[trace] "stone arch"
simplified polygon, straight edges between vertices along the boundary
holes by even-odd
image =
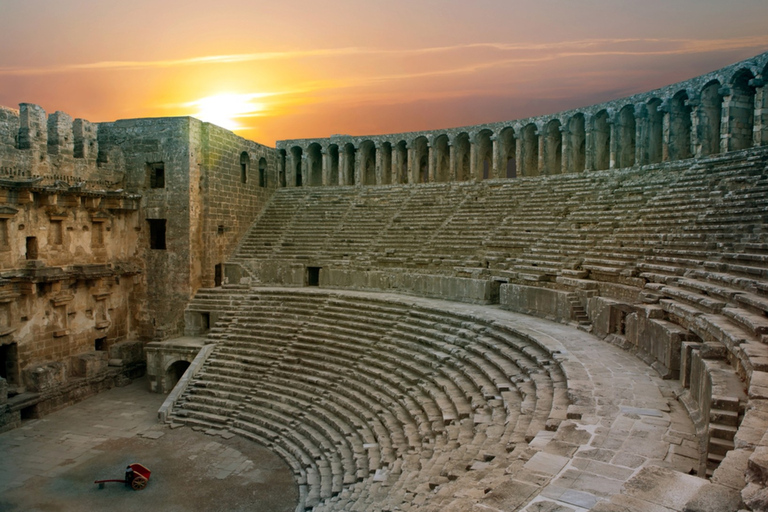
[[[286,187],[287,183],[286,174],[287,152],[283,149],[279,150],[278,175],[278,187]]]
[[[729,124],[728,136],[730,140],[729,150],[739,150],[751,147],[753,142],[754,118],[756,88],[751,84],[754,77],[753,73],[746,69],[741,69],[735,73],[731,81],[731,96],[729,102],[728,114]]]
[[[523,128],[522,133],[523,144],[522,151],[522,176],[539,176],[538,159],[538,150],[539,144],[538,140],[537,127],[534,123],[530,123]]]
[[[664,114],[661,109],[662,101],[658,98],[653,98],[646,103],[647,113],[647,144],[645,150],[645,154],[647,154],[647,163],[661,163],[663,156],[663,120]]]
[[[631,167],[635,164],[636,134],[635,107],[633,104],[628,104],[619,111],[618,121],[616,159],[617,159],[616,167],[621,168]]]
[[[560,174],[562,171],[562,143],[561,122],[556,119],[552,119],[546,126],[545,131],[546,135],[544,145],[544,166],[547,174]]]
[[[320,144],[316,143],[312,143],[307,149],[308,182],[308,186],[322,186],[322,153]]]
[[[483,129],[475,137],[476,159],[476,168],[474,174],[475,178],[479,180],[484,180],[492,178],[493,168],[493,146],[491,138],[492,131],[488,129]]]
[[[603,170],[610,168],[610,150],[611,138],[609,116],[607,110],[602,110],[593,118],[593,143],[594,165],[594,170]]]
[[[403,184],[408,183],[408,152],[407,143],[404,141],[400,141],[395,146],[395,182],[398,184]]]
[[[700,148],[699,155],[708,155],[720,153],[721,141],[721,126],[723,97],[720,91],[721,85],[719,81],[713,80],[703,87],[701,91],[701,101],[698,113],[697,140]]]
[[[293,146],[290,151],[291,155],[291,166],[290,170],[293,181],[296,187],[300,187],[303,185],[302,164],[303,152],[302,148],[298,146]]]
[[[340,155],[338,144],[330,144],[327,149],[327,157],[329,160],[329,174],[327,179],[328,185],[335,186],[339,185],[339,177]]]
[[[766,64],[761,73],[761,80],[763,84],[759,102],[756,95],[756,114],[760,111],[758,116],[755,120],[755,139],[754,143],[757,145],[764,145],[768,144],[768,64]]]
[[[515,178],[517,174],[516,163],[516,140],[513,126],[509,126],[501,130],[498,137],[499,151],[499,160],[498,164],[500,168],[498,171],[503,178]]]
[[[413,142],[414,164],[412,182],[415,183],[427,183],[429,180],[429,147],[427,138],[423,136],[418,136]]]
[[[455,155],[456,177],[457,181],[468,181],[470,178],[470,146],[469,135],[465,132],[461,132],[455,139],[454,145],[455,149]]]
[[[240,155],[240,177],[241,183],[247,183],[248,176],[250,164],[250,157],[247,151],[243,151]]]
[[[569,166],[569,172],[580,172],[584,171],[586,162],[586,138],[585,119],[584,114],[578,113],[571,117],[568,122],[568,137],[570,138],[569,149],[570,153]]]
[[[691,108],[689,104],[689,94],[684,90],[675,94],[671,100],[669,108],[670,123],[669,132],[669,160],[675,160],[685,159],[691,157]]]
[[[180,359],[168,364],[165,370],[164,379],[164,389],[168,392],[173,389],[189,367],[191,362]]]
[[[361,185],[376,185],[376,148],[374,144],[371,140],[366,140],[361,143],[359,148],[361,171]]]
[[[389,142],[384,142],[380,145],[381,161],[380,178],[381,184],[387,185],[391,183],[392,179],[392,144]]]
[[[343,151],[342,176],[343,180],[342,185],[355,185],[356,149],[354,145],[350,142],[345,144],[343,147]]]
[[[259,187],[268,187],[267,168],[267,160],[263,157],[259,159],[258,167],[259,173]]]
[[[440,182],[447,182],[451,180],[450,163],[450,149],[448,136],[446,134],[442,134],[435,138],[433,145],[435,157],[435,181]]]

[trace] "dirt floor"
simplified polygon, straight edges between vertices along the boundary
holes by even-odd
[[[21,487],[7,490],[0,498],[0,512],[74,512],[93,511],[138,512],[156,511],[171,512],[193,511],[222,512],[290,512],[296,508],[298,493],[292,473],[286,464],[270,451],[242,438],[225,439],[194,431],[186,427],[173,429],[160,425],[142,437],[137,436],[108,440],[94,446],[84,461],[64,460],[62,470],[52,477],[34,476]],[[135,491],[119,483],[107,483],[102,490],[93,481],[99,479],[123,479],[125,466],[138,461],[152,471],[149,483],[143,490]]]

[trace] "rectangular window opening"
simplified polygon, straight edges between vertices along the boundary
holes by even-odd
[[[0,251],[10,251],[10,242],[8,228],[8,219],[0,218]]]
[[[50,244],[55,245],[63,245],[63,222],[60,220],[53,220],[50,224]]]
[[[166,219],[147,219],[150,231],[150,248],[157,250],[166,250]]]
[[[33,236],[34,237],[26,237],[26,260],[34,260],[38,259],[38,247],[37,238]]]
[[[319,279],[321,267],[307,267],[307,286],[319,286],[320,279]]]
[[[106,343],[107,345],[107,339],[106,337],[102,337],[100,338],[96,338],[94,342],[94,350],[97,351],[105,351],[107,348]]]
[[[155,163],[148,163],[147,168],[149,176],[150,188],[165,188],[164,166],[164,162],[159,162]]]

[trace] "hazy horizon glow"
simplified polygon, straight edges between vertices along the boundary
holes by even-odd
[[[0,2],[0,105],[15,108],[20,102],[38,103],[49,112],[60,110],[96,122],[127,118],[190,115],[231,129],[243,136],[268,145],[282,139],[325,137],[335,133],[374,134],[434,129],[515,119],[584,106],[657,88],[710,71],[768,50],[768,5],[762,0],[742,0],[724,4],[714,0],[648,1],[641,3],[619,0],[542,0],[533,6],[518,1],[480,0],[471,5],[451,0],[393,0],[385,4],[330,0],[322,9],[310,1],[268,2],[233,0],[215,6],[199,1],[169,0],[160,4],[143,0],[127,5],[92,0]]]

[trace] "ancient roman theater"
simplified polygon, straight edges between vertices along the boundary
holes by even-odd
[[[689,80],[614,101],[534,118],[423,132],[278,141],[275,149],[247,140],[213,124],[186,117],[91,122],[29,104],[0,109],[0,431],[14,432],[31,421],[147,374],[151,391],[168,395],[158,412],[160,425],[192,429],[265,447],[285,463],[295,479],[298,511],[596,511],[707,512],[768,510],[768,80],[768,53]]]

